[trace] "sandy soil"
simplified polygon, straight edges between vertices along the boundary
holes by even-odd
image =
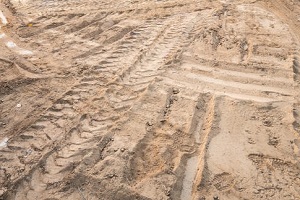
[[[217,0],[89,0],[85,1],[71,0],[2,0],[0,4],[0,199],[7,200],[132,200],[136,199],[143,200],[234,200],[247,199],[300,200],[300,57],[300,0]]]

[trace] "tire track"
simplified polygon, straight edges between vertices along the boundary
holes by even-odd
[[[84,165],[84,155],[87,160],[93,160],[98,148],[91,148],[93,140],[96,146],[99,143],[96,138],[107,133],[111,129],[112,125],[118,122],[118,118],[122,116],[122,113],[129,109],[137,98],[136,92],[122,94],[123,87],[118,88],[113,85],[123,85],[125,81],[117,82],[111,81],[109,89],[103,90],[104,89],[97,90],[93,89],[97,85],[90,81],[98,78],[97,74],[92,73],[95,68],[90,71],[92,75],[87,82],[75,86],[60,99],[37,121],[28,129],[17,138],[10,141],[10,148],[15,156],[21,158],[20,165],[25,164],[30,164],[34,162],[39,164],[31,169],[24,169],[23,174],[30,173],[32,180],[29,184],[31,188],[36,188],[36,192],[25,188],[24,189],[18,188],[20,194],[26,194],[28,199],[37,198],[30,194],[41,195],[46,189],[47,184],[53,184],[62,180],[61,179],[78,165],[79,170]],[[159,36],[163,39],[154,40],[154,46],[156,51],[162,50],[158,48],[161,45],[169,45],[165,48],[165,53],[161,55],[152,51],[152,45],[149,46],[150,51],[142,55],[142,57],[138,56],[138,62],[149,59],[156,56],[157,58],[156,63],[163,67],[165,57],[173,52],[175,47],[182,40],[175,40],[170,45],[172,34],[176,35],[185,29],[185,21],[192,21],[193,17],[177,17],[183,26],[178,29],[167,28],[166,32]],[[91,108],[99,109],[97,105],[106,105],[105,113],[109,113],[111,119],[101,119],[97,120],[92,118],[86,122],[82,118],[90,118],[85,116],[84,113],[88,113]],[[136,69],[140,69],[142,65],[134,64],[126,70],[122,70],[123,74],[122,77],[126,77],[136,71]],[[58,146],[64,141],[68,141],[67,145],[61,149]],[[46,175],[37,171],[40,168],[45,168]],[[100,125],[92,128],[85,128],[95,123]],[[48,135],[49,130],[55,130],[55,135]],[[47,177],[51,177],[52,182],[43,182]],[[81,134],[91,134],[88,136],[82,137]],[[10,157],[12,154],[4,154],[5,157]],[[86,125],[77,125],[81,121]],[[102,93],[102,97],[94,98]],[[129,76],[129,80],[136,80]],[[98,161],[102,155],[98,154]],[[13,171],[6,170],[11,174]],[[153,72],[158,69],[153,68]],[[57,153],[57,148],[61,150]],[[70,164],[74,168],[69,168]],[[90,163],[91,167],[95,164]],[[19,174],[18,177],[24,177]],[[147,82],[148,86],[151,81]],[[115,89],[119,89],[116,93]],[[82,158],[83,162],[79,162]],[[13,180],[17,178],[11,177]],[[40,185],[36,187],[32,185]],[[98,131],[103,128],[101,132]],[[14,159],[9,161],[16,161]],[[54,159],[56,163],[53,163]]]
[[[212,136],[211,136],[217,128],[217,119],[215,119],[216,114],[216,105],[214,97],[211,98],[207,103],[205,107],[206,110],[203,121],[196,122],[202,124],[198,124],[194,134],[198,145],[196,152],[193,154],[196,156],[191,156],[187,161],[185,169],[184,178],[182,184],[182,191],[179,199],[196,199],[195,194],[197,194],[198,187],[203,183],[203,174],[205,163],[206,149]]]
[[[7,166],[3,166],[7,169],[7,174],[15,174],[17,177],[11,177],[12,181],[13,180],[20,176],[14,172],[15,170],[20,171],[26,171],[22,165],[24,164],[28,164],[26,160],[30,162],[37,160],[42,155],[41,151],[45,149],[53,144],[57,136],[63,135],[71,129],[73,125],[77,123],[79,116],[80,118],[82,108],[90,104],[84,101],[88,101],[88,98],[100,92],[101,91],[92,91],[99,81],[94,81],[99,79],[98,77],[94,77],[91,79],[84,78],[90,82],[93,81],[91,84],[84,82],[74,87],[65,94],[61,99],[57,100],[51,108],[38,120],[26,131],[18,137],[10,140],[10,150],[2,155],[2,159],[10,161]],[[9,167],[9,163],[17,159],[21,159],[19,165],[12,169]],[[56,135],[50,136],[46,133],[53,129],[56,130]]]
[[[247,31],[252,28],[252,21],[247,24],[247,19],[253,20],[262,31],[268,33],[272,27],[267,26],[268,21],[260,19],[264,16],[275,18],[275,16],[268,13],[263,13],[263,9],[249,6],[239,6],[231,8],[238,12],[232,11],[231,16],[225,16],[226,9],[216,13],[215,17],[210,18],[211,24],[204,29],[199,29],[197,34],[201,36],[183,56],[183,63],[176,69],[167,71],[163,78],[168,84],[176,83],[181,87],[195,88],[196,83],[203,92],[211,92],[220,95],[225,95],[240,99],[264,102],[273,101],[285,101],[294,102],[294,98],[295,94],[294,89],[295,84],[293,78],[292,61],[283,48],[280,48],[283,41],[274,42],[266,45],[262,44],[258,45],[258,41],[262,41],[264,37],[257,35],[244,37],[244,33],[233,32],[233,27],[240,27]],[[275,66],[283,66],[280,68],[271,67],[268,71],[276,75],[276,78],[264,72],[263,62],[267,62]],[[227,51],[231,51],[241,55],[240,60],[237,62],[235,57],[230,58],[226,57]],[[246,22],[236,23],[232,23],[234,15],[240,15]],[[262,73],[250,68],[257,63],[262,67]],[[246,63],[241,66],[250,66],[247,71],[242,72],[245,69],[238,69],[242,63]],[[291,36],[287,29],[283,30],[282,35]],[[259,14],[253,18],[249,12],[254,12],[254,9]],[[225,52],[220,45],[226,46],[230,44],[227,48]],[[279,21],[277,29],[283,24]],[[226,26],[227,33],[222,26]],[[228,18],[224,22],[224,18]],[[216,51],[219,47],[220,51]],[[293,50],[289,47],[289,51]]]
[[[71,88],[65,87],[65,93],[57,99],[25,129],[8,140],[8,148],[1,148],[0,160],[4,163],[0,170],[0,198],[9,199],[181,199],[216,199],[245,197],[266,198],[296,198],[298,194],[292,183],[299,183],[297,161],[285,161],[293,156],[290,151],[299,152],[299,141],[293,138],[289,128],[299,131],[297,94],[299,69],[297,41],[292,37],[291,30],[271,13],[255,4],[246,4],[229,1],[211,2],[190,0],[185,2],[171,1],[88,1],[84,4],[78,0],[57,1],[13,1],[19,14],[33,19],[24,19],[24,24],[32,22],[32,29],[19,27],[19,34],[24,36],[24,42],[39,48],[42,59],[31,57],[31,62],[39,65],[49,59],[56,59],[52,63],[55,73],[74,77]],[[237,151],[248,147],[247,151],[241,151],[241,162],[237,167],[230,163]],[[247,177],[252,184],[245,183],[243,169],[259,175]],[[280,193],[283,183],[292,188],[287,195]],[[271,156],[273,152],[287,156],[286,160]],[[294,104],[293,116],[288,115]],[[293,119],[293,127],[286,125]],[[281,183],[274,176],[285,179]],[[265,155],[257,152],[266,149]]]

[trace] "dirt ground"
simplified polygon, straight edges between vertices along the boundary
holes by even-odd
[[[300,16],[300,0],[88,0],[0,0],[0,199],[7,200],[215,200],[241,200],[264,199],[277,200],[300,200]]]

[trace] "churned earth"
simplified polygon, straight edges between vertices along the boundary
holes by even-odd
[[[300,0],[116,0],[1,0],[0,7],[0,199],[7,200],[151,200],[250,200],[254,199],[287,200],[300,200],[300,10]]]

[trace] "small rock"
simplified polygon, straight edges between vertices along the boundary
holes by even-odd
[[[257,119],[256,116],[251,116],[250,120],[251,119],[252,120],[256,120]]]
[[[167,121],[165,120],[167,119],[162,118],[164,119],[160,119],[160,123],[161,121],[162,123]]]
[[[218,196],[214,196],[213,199],[216,200],[220,200]]]
[[[251,144],[255,144],[256,143],[252,138],[248,138],[248,143]]]
[[[166,195],[169,196],[171,195],[171,192],[170,191],[166,191]]]
[[[173,94],[178,94],[180,92],[179,89],[174,88],[173,90]]]
[[[153,124],[150,120],[150,122],[147,122],[148,127],[149,126],[153,126]]]
[[[272,125],[272,122],[267,120],[263,122],[263,125],[269,127],[273,126]]]
[[[0,148],[5,147],[6,147],[9,139],[8,138],[4,138],[1,142],[0,140]]]
[[[255,194],[259,194],[261,192],[258,190],[254,190],[253,193]]]
[[[279,144],[279,140],[280,140],[278,137],[274,136],[269,136],[269,140],[268,144],[274,146],[275,147]]]
[[[121,148],[121,152],[124,152],[126,149],[125,148]]]
[[[21,108],[23,106],[21,104],[17,104],[16,106],[17,108]]]
[[[29,155],[33,152],[31,151],[33,150],[29,149],[27,151],[26,149],[26,154]]]
[[[109,178],[113,178],[114,176],[114,174],[109,174],[108,176]]]

